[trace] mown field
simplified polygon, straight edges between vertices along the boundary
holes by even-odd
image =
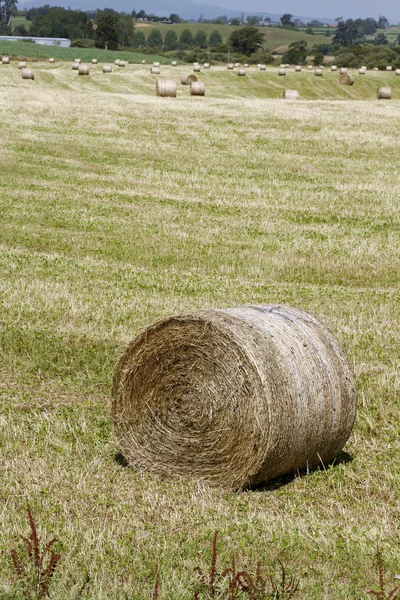
[[[399,138],[400,78],[391,73],[368,73],[351,88],[339,87],[337,75],[327,73],[320,79],[307,72],[278,77],[274,69],[262,74],[253,68],[245,79],[220,68],[200,75],[207,85],[205,98],[190,97],[187,87],[179,86],[177,99],[155,97],[155,79],[147,68],[130,65],[108,76],[93,67],[89,77],[79,77],[68,64],[35,63],[35,81],[23,81],[15,63],[0,69],[0,137],[0,208],[2,219],[0,234],[0,468],[0,598],[19,598],[13,586],[9,548],[21,548],[17,534],[28,532],[25,505],[29,501],[43,536],[57,536],[62,559],[50,589],[52,598],[74,599],[87,573],[91,579],[82,597],[100,600],[150,598],[158,562],[161,600],[190,600],[195,566],[208,567],[213,530],[220,531],[218,566],[226,565],[234,552],[240,566],[252,570],[259,559],[274,573],[280,559],[301,582],[298,597],[304,600],[363,600],[377,580],[376,545],[381,547],[385,577],[392,587],[400,568],[400,425],[400,296]],[[308,473],[294,473],[255,490],[227,494],[199,483],[167,481],[124,467],[110,423],[110,388],[116,359],[129,340],[156,319],[196,308],[235,306],[248,303],[286,303],[314,313],[332,329],[346,350],[357,380],[359,409],[356,426],[343,455],[334,463]],[[392,101],[376,101],[376,87],[387,83],[393,87]],[[294,103],[280,98],[283,87],[299,89],[303,99]],[[179,79],[187,68],[164,67],[161,74]]]

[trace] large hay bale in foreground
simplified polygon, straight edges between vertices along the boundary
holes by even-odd
[[[78,68],[78,74],[81,75],[89,75],[89,67],[88,65],[80,64]]]
[[[283,93],[283,98],[286,99],[295,100],[299,99],[299,92],[296,90],[284,90]]]
[[[171,79],[159,79],[156,83],[156,95],[163,97],[176,97],[177,93],[177,89],[176,82]]]
[[[342,85],[347,85],[352,86],[354,83],[354,77],[351,75],[347,73],[345,73],[341,75],[339,79],[339,83]]]
[[[205,96],[205,86],[204,82],[198,81],[190,83],[190,95],[199,96]]]
[[[27,68],[23,68],[22,71],[22,79],[25,79],[34,80],[34,71],[31,69]]]
[[[391,97],[392,91],[390,87],[379,87],[377,93],[377,98],[380,99],[391,99]]]
[[[314,317],[300,310],[281,306],[246,306],[231,309],[199,311],[166,319],[153,325],[132,341],[118,363],[113,382],[112,417],[121,450],[129,464],[140,471],[150,471],[166,477],[200,480],[225,489],[233,489],[263,482],[276,476],[306,466],[329,461],[342,449],[350,434],[356,415],[355,388],[351,369],[335,337]]]
[[[197,82],[198,80],[196,76],[192,74],[188,74],[190,75],[186,75],[182,76],[181,81],[182,85],[189,85],[193,82]]]

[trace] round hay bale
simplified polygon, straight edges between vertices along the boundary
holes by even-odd
[[[201,67],[199,66],[194,66],[193,69],[194,72],[201,72]]]
[[[75,60],[74,58],[74,62],[80,64],[81,63],[81,59],[80,58],[76,58]]]
[[[247,306],[223,310],[205,310],[168,318],[153,325],[131,342],[117,365],[112,388],[112,420],[122,453],[130,465],[140,471],[150,471],[164,477],[200,480],[214,486],[231,489],[257,484],[302,467],[329,461],[341,451],[351,432],[356,416],[355,386],[350,366],[336,338],[319,320],[301,310],[282,306]]]
[[[189,85],[193,82],[197,82],[198,80],[196,76],[192,74],[188,74],[190,75],[186,75],[182,76],[181,81],[182,85]]]
[[[300,65],[296,65],[295,68],[295,72],[300,72],[302,71],[302,67]]]
[[[204,69],[210,69],[210,63],[204,63],[203,66]]]
[[[116,59],[114,62],[115,65],[118,66],[120,61],[120,59]]]
[[[257,63],[257,68],[260,68],[261,66],[260,62],[258,65]]]
[[[160,63],[158,62],[153,62],[153,65],[151,66],[156,67],[160,67]]]
[[[295,100],[299,99],[299,92],[296,90],[284,90],[283,93],[283,98],[286,99]]]
[[[249,64],[247,63],[245,63],[244,66],[244,68],[249,68]]]
[[[336,72],[337,70],[337,66],[335,65],[331,65],[331,70],[332,72]]]
[[[81,75],[89,75],[89,67],[88,65],[80,64],[78,70],[78,74]]]
[[[238,62],[234,63],[234,67],[237,68],[241,67],[240,66],[240,64],[241,63]]]
[[[205,96],[205,86],[204,82],[198,81],[190,83],[190,95],[201,96]]]
[[[354,77],[351,75],[347,73],[345,73],[341,75],[339,79],[339,83],[342,85],[347,85],[352,86],[354,83]]]
[[[347,72],[347,68],[342,67],[341,69],[340,67],[340,74],[346,74]]]
[[[193,67],[198,66],[199,66],[199,63],[197,62],[193,62]]]
[[[152,66],[150,70],[151,75],[152,74],[159,75],[160,73],[160,69],[161,68],[157,67]]]
[[[26,68],[26,62],[24,61],[20,61],[18,64],[18,69],[22,69]]]
[[[319,68],[315,69],[315,73],[314,71],[315,76],[323,76],[323,70]]]
[[[227,69],[229,70],[233,70],[234,68],[234,67],[233,63],[228,63],[227,65]]]
[[[34,72],[33,70],[28,68],[24,68],[23,70],[22,68],[22,79],[25,79],[34,80]]]
[[[286,75],[286,71],[285,68],[278,68],[278,76],[284,76]]]
[[[377,98],[380,99],[391,99],[391,97],[392,91],[390,87],[379,87],[377,93]]]
[[[279,67],[279,68],[283,68],[283,69],[287,66],[285,64],[281,63]]]
[[[377,67],[373,67],[372,70],[375,71],[379,71],[379,68]]]
[[[392,66],[388,65],[387,67],[386,65],[386,71],[392,71]]]
[[[98,59],[94,58],[93,58],[91,62],[95,65],[96,64],[98,64]]]
[[[395,76],[400,75],[400,69],[396,69],[395,74],[397,75]]]
[[[55,63],[55,59],[53,58],[49,58],[49,63],[51,64]]]
[[[120,59],[118,62],[118,67],[123,68],[125,68],[126,64],[126,62],[125,61]]]
[[[259,70],[262,71],[266,71],[266,65],[260,65]]]
[[[366,71],[364,68],[360,68],[358,72],[359,72],[360,75],[365,75]]]
[[[162,97],[176,97],[177,93],[177,89],[176,82],[171,79],[159,79],[156,83],[156,95]]]
[[[313,66],[312,65],[308,65],[307,68],[307,69],[311,71],[313,68]]]
[[[244,69],[239,69],[237,73],[238,73],[238,76],[246,76],[246,70]]]
[[[147,65],[147,60],[143,59],[141,62],[141,64],[145,65],[146,63]]]
[[[290,68],[290,64],[287,64],[287,63],[283,66],[286,68]]]
[[[111,73],[112,71],[112,66],[110,65],[106,65],[104,66],[103,67],[103,73]]]
[[[73,62],[72,66],[72,70],[78,70],[80,65],[81,64],[77,62]]]
[[[171,66],[175,66],[173,67],[177,66],[177,61],[172,61],[171,64]]]
[[[2,64],[10,64],[10,58],[7,56],[3,56],[2,59]]]

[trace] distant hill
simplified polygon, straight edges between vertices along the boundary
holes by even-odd
[[[52,2],[49,0],[31,0],[29,1],[19,1],[18,8],[22,10],[42,6],[47,4],[84,11],[99,9],[112,6],[116,11],[131,13],[134,8],[137,11],[143,9],[149,14],[153,13],[158,16],[168,16],[172,13],[176,13],[185,20],[197,20],[201,15],[207,19],[212,19],[226,14],[227,18],[241,17],[242,11],[219,7],[207,4],[196,3],[189,0],[115,0],[111,3],[110,0],[55,0]],[[275,14],[266,12],[252,11],[246,10],[243,15],[256,14],[261,14],[269,17],[273,21],[279,21],[281,14]],[[305,22],[310,21],[316,17],[305,17],[299,16],[299,18]],[[319,19],[323,22],[330,22],[325,19]]]

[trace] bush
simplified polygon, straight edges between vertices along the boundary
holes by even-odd
[[[91,39],[75,39],[77,40],[73,40],[70,47],[83,48],[94,48],[95,46],[95,41]]]

